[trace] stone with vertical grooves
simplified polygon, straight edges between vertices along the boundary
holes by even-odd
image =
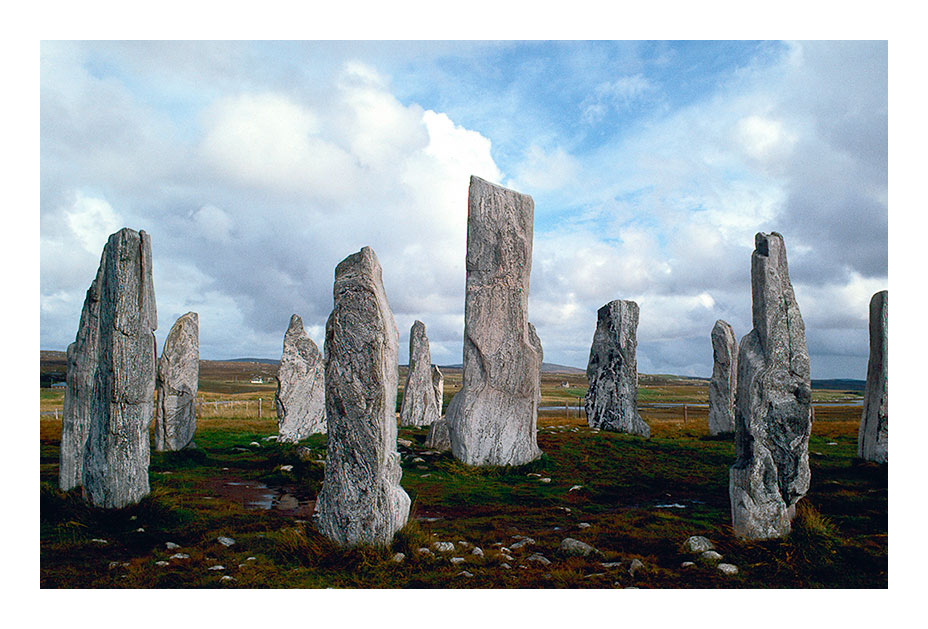
[[[155,420],[155,450],[160,451],[176,451],[192,445],[196,426],[196,403],[198,387],[199,362],[198,339],[198,315],[194,312],[188,312],[179,318],[168,333],[159,361],[156,384],[157,398]]]
[[[540,400],[540,371],[543,355],[540,341],[528,318],[528,301],[532,254],[534,205],[532,198],[472,176],[469,189],[466,271],[465,318],[462,387],[449,404],[446,414],[452,453],[460,461],[473,465],[520,465],[538,458],[542,454],[537,444],[537,411]]]
[[[444,379],[442,373],[437,365],[431,365],[432,384],[436,400],[436,404],[438,416],[441,417],[443,408],[443,383]]]
[[[153,419],[156,372],[156,352],[154,331],[158,325],[152,275],[150,238],[147,233],[125,228],[110,236],[103,252],[97,276],[87,295],[77,340],[68,349],[69,372],[65,424],[62,439],[62,487],[73,486],[78,473],[84,499],[96,507],[119,508],[136,503],[149,493],[148,469],[150,460],[149,427]]]
[[[888,459],[888,291],[884,290],[874,294],[870,301],[869,312],[869,327],[870,349],[862,415],[858,437],[858,457],[880,463],[886,463]]]
[[[317,433],[326,432],[325,409],[324,361],[321,352],[306,332],[300,316],[293,314],[284,337],[282,355],[277,377],[278,386],[275,395],[275,406],[278,424],[278,442],[295,443]]]
[[[713,351],[713,370],[708,389],[708,431],[711,436],[734,432],[735,428],[734,408],[737,389],[737,375],[738,343],[731,325],[724,321],[718,319],[711,333],[711,340]]]
[[[411,328],[409,346],[409,363],[400,414],[399,421],[400,425],[417,427],[429,425],[436,421],[440,415],[439,408],[436,404],[435,390],[433,384],[429,345],[425,325],[420,321],[416,320]]]
[[[804,325],[789,278],[785,246],[781,234],[756,234],[751,267],[753,329],[741,340],[738,358],[735,446],[737,459],[730,470],[730,495],[733,529],[738,538],[763,539],[781,537],[789,534],[797,503],[808,490],[810,479],[808,443],[811,430],[811,389],[809,356],[806,346]]]
[[[589,385],[585,405],[588,423],[591,428],[620,432],[650,437],[650,428],[639,415],[637,408],[638,379],[636,354],[639,307],[635,301],[615,300],[600,308],[597,313],[597,324],[592,343],[587,370]]]
[[[398,384],[398,332],[383,288],[381,267],[372,249],[366,247],[346,258],[335,268],[334,307],[326,326],[325,353],[325,383],[328,445],[322,487],[318,495],[314,515],[316,526],[325,536],[341,545],[388,545],[396,532],[404,526],[408,518],[410,499],[399,483],[402,473],[397,445],[397,423],[395,410]]]

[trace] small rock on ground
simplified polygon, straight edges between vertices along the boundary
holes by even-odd
[[[189,555],[184,553],[176,553],[168,558],[172,559],[189,559]]]
[[[216,541],[226,547],[230,547],[236,543],[235,540],[229,537],[219,536]]]
[[[171,542],[165,542],[165,546],[167,550],[174,550],[180,547],[179,546],[179,545],[175,543]]]
[[[583,529],[590,528],[591,526],[591,524],[586,522],[582,522],[578,524],[578,528]]]
[[[550,565],[551,561],[539,553],[535,553],[528,557],[527,561],[533,561],[538,562],[544,565]]]
[[[684,543],[685,550],[692,553],[700,553],[711,550],[714,550],[715,548],[711,541],[705,537],[701,536],[690,536]]]
[[[720,571],[727,575],[733,575],[738,573],[738,569],[735,565],[726,563],[720,563],[717,567]]]
[[[234,577],[227,575],[225,575],[221,577],[220,581],[228,582],[235,581]]]
[[[582,557],[597,556],[601,555],[600,551],[590,545],[573,538],[567,537],[562,540],[558,549],[559,553],[566,556],[575,556]]]
[[[636,558],[631,561],[628,571],[629,574],[634,577],[636,573],[639,569],[644,567],[643,562]]]
[[[400,552],[398,552],[393,555],[392,560],[393,561],[398,563],[402,562],[405,558],[405,554]]]
[[[455,548],[453,542],[442,542],[433,542],[431,546],[434,551],[441,552],[452,552]]]
[[[681,568],[686,568],[690,567],[695,566],[695,562],[691,561],[685,561],[681,563]]]
[[[213,565],[208,568],[208,570],[213,571],[218,571],[225,570],[225,567],[221,565]]]
[[[170,563],[170,562],[162,560],[155,562],[155,565],[161,567],[165,567],[171,564]]]
[[[713,550],[708,550],[700,553],[700,558],[707,561],[719,561],[722,559],[722,555],[717,552]]]
[[[456,576],[473,577],[473,574],[468,571],[461,571],[461,572],[456,575]]]

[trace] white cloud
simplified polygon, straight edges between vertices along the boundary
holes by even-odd
[[[527,150],[521,164],[517,167],[512,185],[518,189],[539,191],[554,190],[573,184],[579,173],[579,166],[577,160],[560,147],[547,151],[538,146],[533,144]]]
[[[85,250],[91,253],[100,253],[110,234],[118,230],[120,226],[120,220],[117,214],[106,200],[87,196],[78,192],[72,206],[65,211],[65,219],[76,239]]]

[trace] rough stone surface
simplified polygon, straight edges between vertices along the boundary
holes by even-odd
[[[602,553],[592,546],[576,539],[568,537],[562,540],[557,551],[562,555],[566,556],[595,557],[602,556]]]
[[[727,575],[734,575],[738,573],[738,569],[735,565],[727,563],[721,563],[717,565],[718,570]]]
[[[738,358],[738,382],[735,443],[737,459],[730,470],[730,495],[733,529],[738,538],[764,539],[784,536],[789,533],[796,503],[808,490],[810,479],[808,443],[811,430],[811,389],[809,356],[806,346],[804,325],[789,278],[785,246],[781,234],[756,234],[751,268],[753,329],[741,341]]]
[[[593,339],[587,370],[589,385],[585,404],[588,423],[591,428],[634,434],[646,437],[650,436],[650,428],[639,416],[637,406],[638,377],[636,356],[639,309],[635,301],[615,300],[601,307],[597,314],[597,324]]]
[[[194,312],[188,312],[180,317],[172,327],[167,337],[158,363],[157,382],[157,400],[155,420],[155,448],[159,451],[176,451],[191,446],[196,428],[196,405],[199,370],[198,315]]]
[[[304,329],[302,319],[293,313],[283,340],[283,351],[277,377],[278,384],[275,396],[275,403],[278,425],[278,442],[295,443],[317,433],[326,432],[325,393],[325,367],[322,354]]]
[[[869,326],[870,350],[864,397],[864,404],[858,437],[858,457],[880,463],[886,463],[888,459],[888,291],[884,290],[874,294],[870,302]]]
[[[521,465],[542,456],[537,444],[537,412],[540,400],[540,371],[543,355],[541,343],[527,316],[532,253],[534,204],[531,197],[489,183],[476,177],[471,177],[469,190],[466,271],[465,320],[462,388],[451,401],[446,412],[452,453],[458,459],[470,465]]]
[[[703,536],[690,536],[684,543],[684,549],[689,552],[698,554],[710,550],[714,550],[715,548],[711,541],[707,538]]]
[[[437,365],[431,365],[432,384],[436,400],[436,405],[438,416],[441,417],[443,408],[443,383],[444,379],[442,373]]]
[[[86,295],[77,337],[67,350],[68,369],[61,442],[60,485],[64,491],[80,485],[85,500],[98,507],[118,508],[136,503],[149,493],[148,469],[150,460],[149,427],[153,419],[156,372],[156,353],[154,331],[158,325],[152,277],[151,245],[148,234],[125,228],[110,236],[103,252],[97,275]]]
[[[342,545],[372,544],[388,545],[397,531],[406,524],[411,500],[399,484],[402,473],[397,445],[396,398],[398,384],[398,333],[383,287],[381,267],[372,249],[366,247],[346,258],[335,268],[334,307],[326,326],[325,353],[326,357],[325,378],[328,443],[323,482],[315,507],[316,526],[325,536]]]
[[[451,446],[448,422],[446,418],[442,418],[431,424],[424,447],[440,451],[445,451],[450,450]]]
[[[434,388],[429,346],[425,325],[417,319],[411,327],[409,346],[409,364],[399,419],[400,425],[418,427],[432,424],[440,417],[440,409],[436,403],[435,388]]]
[[[711,340],[713,351],[713,370],[708,389],[708,433],[713,436],[725,433],[732,433],[735,429],[735,397],[737,390],[737,370],[738,348],[737,340],[731,325],[724,321],[718,319],[711,333]]]

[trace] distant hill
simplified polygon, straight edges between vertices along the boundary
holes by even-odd
[[[865,389],[866,380],[848,379],[812,379],[811,384],[813,389],[842,390],[863,392]]]
[[[543,363],[541,369],[541,373],[552,373],[575,374],[585,374],[585,370],[573,367],[550,363]],[[461,363],[448,365],[439,365],[439,369],[452,369],[461,370],[463,367]],[[404,367],[408,365],[400,365]]]
[[[280,361],[279,359],[255,358],[235,358],[221,361],[213,361],[216,362],[245,362],[266,364],[279,365]]]

